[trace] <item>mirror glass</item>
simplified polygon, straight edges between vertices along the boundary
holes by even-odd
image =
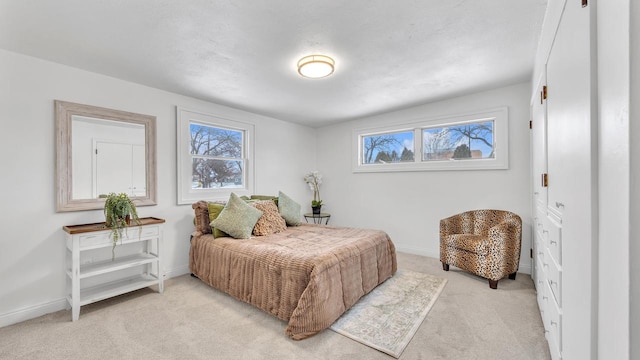
[[[156,205],[155,182],[155,117],[67,102],[56,101],[57,153],[58,211],[72,211],[104,208],[104,197],[111,192],[128,194],[137,206]]]
[[[81,116],[72,116],[72,199],[88,199],[104,197],[110,192],[119,193],[125,193],[131,196],[144,196],[146,192],[145,179],[145,129],[143,125],[127,123]]]

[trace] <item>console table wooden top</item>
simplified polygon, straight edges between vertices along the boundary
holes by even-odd
[[[70,234],[75,234],[108,230],[110,229],[106,227],[105,222],[98,222],[100,223],[95,223],[75,225],[67,225],[62,227],[64,231]],[[128,227],[132,227],[142,225],[147,225],[164,223],[166,221],[164,219],[153,217],[147,217],[143,218],[140,218],[140,224],[138,224],[133,221],[131,223]]]

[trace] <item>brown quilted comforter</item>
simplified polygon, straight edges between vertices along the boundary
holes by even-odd
[[[211,234],[194,233],[190,253],[190,271],[206,283],[288,322],[285,333],[293,339],[299,340],[313,335],[328,327],[360,298],[393,275],[397,269],[395,246],[384,231],[311,225],[306,224],[296,227],[288,227],[285,232],[242,240],[225,237],[214,239]]]

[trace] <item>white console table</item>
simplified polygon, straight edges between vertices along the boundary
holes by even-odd
[[[110,229],[106,228],[104,223],[100,223],[66,226],[62,227],[66,233],[66,243],[68,259],[67,274],[71,281],[71,289],[67,298],[72,310],[72,321],[78,320],[81,306],[153,285],[157,285],[159,294],[163,292],[163,276],[161,268],[161,258],[162,236],[164,219],[149,217],[140,219],[141,225],[132,224],[127,228],[117,246],[125,246],[135,244],[142,245],[142,251],[136,253],[101,261],[93,262],[83,260],[83,252],[100,248],[113,247]],[[81,286],[81,280],[112,273],[108,282],[88,287]],[[132,276],[128,270],[125,276],[118,277],[118,271],[135,268],[141,267],[140,273]]]

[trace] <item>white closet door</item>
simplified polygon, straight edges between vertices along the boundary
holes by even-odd
[[[132,196],[146,196],[146,170],[145,166],[146,162],[145,145],[132,145],[132,190],[131,192]]]
[[[532,144],[532,179],[534,198],[534,215],[537,207],[541,211],[546,211],[547,203],[547,188],[543,182],[543,177],[547,172],[547,135],[546,102],[543,98],[543,88],[546,84],[546,78],[543,73],[538,84],[537,90],[531,105],[532,119],[532,128],[531,132]]]
[[[547,63],[547,142],[549,185],[548,190],[548,209],[562,225],[561,257],[562,290],[560,347],[563,359],[595,359],[595,346],[592,341],[596,306],[593,301],[594,251],[596,242],[594,238],[595,212],[593,202],[596,195],[594,180],[597,175],[595,164],[597,141],[592,140],[597,134],[597,123],[595,119],[595,31],[595,7],[592,2],[583,8],[580,1],[567,1],[561,19]]]
[[[546,73],[548,90],[547,99],[548,169],[549,177],[548,204],[550,211],[561,217],[565,210],[568,194],[581,190],[587,196],[590,191],[589,172],[592,158],[591,139],[592,124],[591,117],[591,97],[592,93],[590,11],[593,7],[582,8],[577,1],[567,2],[547,64]]]
[[[110,192],[131,194],[132,182],[132,168],[133,164],[132,155],[132,145],[128,144],[104,142],[96,142],[97,153],[95,154],[96,158],[96,186],[97,196],[110,193]]]
[[[532,213],[534,214],[533,231],[533,243],[532,276],[535,281],[536,287],[541,294],[542,288],[539,281],[546,281],[542,259],[545,252],[545,247],[543,235],[543,225],[546,217],[547,209],[547,188],[544,184],[544,176],[547,172],[546,107],[546,102],[543,96],[543,89],[546,84],[546,75],[543,73],[538,82],[537,89],[532,97],[531,108],[531,151],[533,206]],[[544,315],[544,310],[540,301],[541,311]]]

